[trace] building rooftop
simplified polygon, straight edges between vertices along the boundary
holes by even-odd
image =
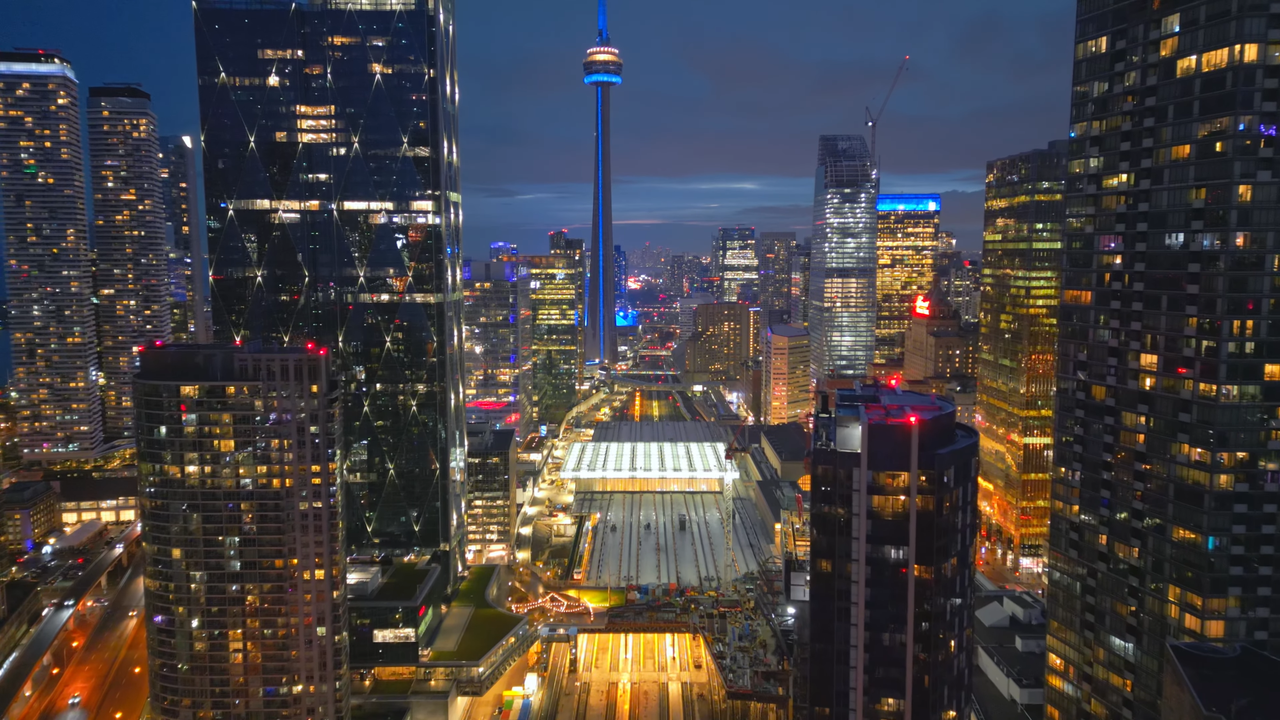
[[[353,602],[391,603],[405,605],[423,603],[429,592],[440,590],[434,588],[440,570],[439,566],[423,561],[399,561],[390,566],[377,563],[349,563],[347,575],[349,593]]]
[[[804,424],[798,423],[787,423],[783,424],[763,426],[760,433],[781,462],[803,461],[810,447],[810,437]]]
[[[1222,647],[1201,643],[1172,643],[1168,646],[1170,655],[1175,663],[1174,672],[1180,672],[1185,683],[1206,715],[1211,714],[1234,720],[1262,720],[1275,717],[1280,703],[1280,685],[1276,685],[1276,678],[1280,676],[1280,659],[1252,647],[1241,645]]]
[[[790,338],[807,336],[808,332],[803,328],[791,325],[783,324],[769,326],[769,331],[771,334]]]
[[[472,423],[467,426],[467,453],[487,453],[491,454],[507,452],[512,448],[515,437],[515,429],[493,429],[483,423]]]
[[[920,420],[926,420],[954,411],[954,405],[943,398],[897,388],[872,385],[858,385],[853,388],[837,390],[835,396],[836,415],[856,414],[859,407],[864,408],[869,422],[909,422],[913,416]]]
[[[20,505],[31,502],[42,497],[46,494],[56,492],[50,483],[42,481],[22,481],[13,483],[4,489],[2,496],[3,503],[7,505]]]
[[[654,443],[683,442],[719,443],[726,444],[731,439],[725,429],[711,423],[674,421],[619,422],[611,421],[597,424],[592,437],[592,443],[607,442]]]
[[[471,567],[449,609],[433,642],[430,657],[430,662],[455,662],[472,663],[479,662],[526,619],[495,606],[489,599],[489,589],[498,566],[479,565]]]
[[[120,498],[135,498],[139,496],[139,478],[135,475],[102,474],[88,470],[48,471],[44,478],[57,489],[63,502],[84,502],[106,500],[114,500]]]

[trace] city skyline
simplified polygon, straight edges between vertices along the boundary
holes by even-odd
[[[775,19],[737,4],[718,1],[681,9],[687,20],[669,24],[636,3],[614,3],[615,36],[635,69],[614,108],[616,141],[614,165],[615,241],[628,250],[647,241],[668,245],[707,241],[719,226],[741,224],[805,235],[812,180],[808,148],[817,134],[860,132],[862,107],[882,100],[902,54],[913,59],[878,129],[884,193],[941,193],[949,211],[942,227],[958,232],[961,249],[978,250],[981,242],[983,170],[986,160],[1040,145],[1065,133],[1072,11],[1068,6],[1000,8],[993,1],[960,8],[937,2],[917,2],[916,12],[936,19],[919,28],[901,22],[902,8],[814,5]],[[458,7],[458,49],[464,131],[462,184],[469,211],[463,250],[479,258],[492,240],[527,241],[564,226],[580,236],[589,234],[592,148],[579,139],[590,132],[590,103],[573,75],[594,16],[587,1],[546,10],[501,0],[501,7]],[[154,96],[161,134],[198,134],[193,53],[187,41],[189,8],[180,3],[141,0],[127,16],[103,4],[75,1],[55,15],[34,4],[9,9],[10,21],[0,31],[0,46],[64,48],[86,87],[108,81],[140,82]],[[712,22],[731,22],[731,37],[813,35],[830,41],[769,46],[774,54],[760,57],[745,44],[686,37]],[[883,28],[869,43],[835,43],[840,28],[854,21]],[[939,122],[934,101],[950,106],[948,122]],[[506,110],[510,101],[528,104],[529,111],[511,115]],[[746,144],[758,147],[765,156],[735,151]],[[152,38],[146,46],[131,46],[134,35]],[[990,67],[1001,67],[1000,82],[990,82]],[[779,137],[773,128],[783,123],[793,130]],[[834,92],[824,77],[840,76]],[[672,55],[668,47],[697,48]],[[159,53],[173,61],[150,62]]]

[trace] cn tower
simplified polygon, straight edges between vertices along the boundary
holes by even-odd
[[[589,49],[583,63],[584,83],[596,89],[595,165],[592,226],[589,256],[591,265],[587,270],[585,294],[586,360],[588,364],[600,364],[611,370],[616,361],[615,278],[612,225],[610,142],[610,92],[612,87],[621,83],[622,62],[617,49],[611,47],[607,24],[606,0],[598,0],[598,32],[595,45]]]

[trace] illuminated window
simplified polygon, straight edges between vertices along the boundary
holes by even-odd
[[[294,58],[301,59],[305,58],[305,52],[301,49],[258,49],[258,57],[261,59],[292,59]]]
[[[1231,52],[1229,47],[1203,53],[1201,60],[1201,67],[1202,71],[1207,72],[1227,67],[1230,61]]]
[[[1235,54],[1237,62],[1251,64],[1257,64],[1260,60],[1259,44],[1254,43],[1234,46]]]
[[[1167,35],[1177,33],[1180,29],[1180,13],[1175,13],[1165,17],[1161,20],[1161,35]]]
[[[1077,44],[1076,49],[1076,58],[1082,58],[1108,51],[1108,38],[1104,36],[1098,38]]]
[[[1182,77],[1196,73],[1198,56],[1193,55],[1177,60],[1176,73],[1177,77]]]
[[[1144,353],[1140,355],[1140,368],[1154,371],[1158,369],[1158,355],[1149,353]]]
[[[1280,364],[1275,364],[1269,363],[1265,365],[1264,372],[1264,379],[1268,381],[1280,381]]]
[[[1160,57],[1163,58],[1172,56],[1177,52],[1179,45],[1179,36],[1174,36],[1174,37],[1163,39],[1160,44]]]
[[[1172,161],[1181,161],[1189,159],[1191,154],[1191,146],[1187,144],[1171,147],[1170,150],[1170,157]]]
[[[1251,203],[1253,196],[1253,188],[1251,184],[1242,184],[1237,187],[1236,199],[1238,203]]]

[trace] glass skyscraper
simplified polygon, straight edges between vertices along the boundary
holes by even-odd
[[[1169,640],[1244,644],[1280,655],[1280,595],[1277,591],[1277,509],[1280,493],[1280,285],[1276,281],[1276,252],[1280,245],[1280,182],[1275,177],[1280,69],[1274,47],[1275,6],[1257,1],[1108,2],[1080,0],[1077,7],[1060,311],[1049,564],[1046,719],[1160,718],[1161,679]]]
[[[878,173],[864,138],[859,135],[825,135],[820,137],[814,199],[814,226],[809,283],[811,354],[815,377],[858,377],[866,374],[874,358],[876,305],[876,265]]]
[[[1025,572],[1042,572],[1048,536],[1058,305],[1066,164],[1065,141],[987,163],[976,424],[981,436],[980,501],[993,543],[1009,554],[999,557]]]
[[[941,200],[939,195],[882,195],[877,198],[878,221],[876,254],[877,258],[877,302],[875,362],[901,365],[904,357],[906,331],[910,328],[916,296],[929,295],[934,282],[940,218]]]
[[[348,491],[348,535],[352,548],[448,549],[459,562],[465,477],[465,433],[462,396],[460,227],[453,6],[451,0],[257,0],[196,0],[195,22],[215,336],[218,341],[328,347],[334,354],[342,384],[344,439],[341,457]]]
[[[790,316],[791,272],[792,259],[796,248],[796,234],[792,232],[761,232],[756,246],[758,271],[759,302],[765,321],[765,327],[786,322]]]
[[[718,299],[724,302],[754,302],[758,296],[759,274],[759,261],[757,257],[757,244],[755,228],[736,227],[732,228],[723,227],[718,230],[713,255],[714,270],[719,279],[720,290]]]
[[[204,221],[197,208],[197,170],[195,156],[195,141],[190,135],[160,137],[160,174],[163,187],[169,251],[169,265],[173,294],[171,304],[172,317],[171,326],[174,341],[181,343],[203,343],[209,341],[208,272]]]

